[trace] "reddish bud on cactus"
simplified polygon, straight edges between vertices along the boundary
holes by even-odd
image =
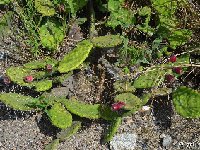
[[[170,83],[170,82],[174,82],[175,79],[173,75],[168,74],[166,75],[165,76],[165,80]]]
[[[124,102],[118,102],[113,104],[112,105],[112,110],[115,111],[119,110],[126,105],[125,104]]]
[[[47,64],[46,66],[46,70],[49,72],[53,71],[52,70],[52,65],[51,64]]]
[[[177,56],[173,55],[169,58],[169,61],[173,63],[174,62],[176,62],[176,57]]]
[[[173,71],[178,74],[181,74],[182,72],[182,68],[180,67],[177,67],[173,68]]]
[[[8,85],[9,83],[10,85],[11,81],[9,77],[5,76],[3,79],[4,84]]]
[[[29,83],[33,81],[34,77],[33,79],[33,76],[29,75],[30,76],[25,76],[24,78],[24,82],[25,82]]]

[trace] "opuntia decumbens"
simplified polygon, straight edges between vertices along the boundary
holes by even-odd
[[[47,72],[51,72],[53,67],[52,66],[51,64],[47,64],[45,68]]]
[[[24,77],[24,82],[29,83],[33,81],[34,79],[32,75],[29,75]]]
[[[174,82],[175,78],[174,76],[170,74],[166,74],[165,76],[165,80],[170,83]]]
[[[173,70],[175,73],[180,74],[182,73],[182,68],[180,67],[174,67]]]
[[[4,84],[7,85],[11,83],[11,81],[9,77],[8,76],[4,76],[3,79]]]
[[[115,111],[119,110],[126,105],[125,104],[124,102],[118,102],[113,104],[112,105],[112,110]]]
[[[174,62],[176,62],[176,55],[171,55],[171,58],[170,56],[169,61],[173,63]]]

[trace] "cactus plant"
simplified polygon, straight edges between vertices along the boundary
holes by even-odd
[[[132,110],[137,111],[140,107],[141,109],[142,104],[142,100],[138,98],[138,97],[131,93],[121,93],[123,94],[116,95],[116,97],[114,99],[115,102],[124,102],[125,104],[124,109],[128,110]]]
[[[41,92],[39,91],[44,91],[49,90],[52,86],[52,80],[42,80],[38,82],[35,82],[34,87],[35,85],[36,91]]]
[[[128,92],[133,92],[131,93],[135,92],[136,89],[135,89],[133,85],[131,85],[131,82],[125,82],[118,80],[112,85],[114,86],[114,90],[117,92],[121,93]]]
[[[72,122],[72,117],[71,115],[65,108],[61,103],[54,103],[54,105],[50,108],[52,109],[46,110],[46,112],[50,119],[53,125],[62,129],[66,129],[66,128],[71,126]]]
[[[35,6],[36,10],[44,16],[52,16],[56,13],[54,7],[53,3],[49,0],[35,0]]]
[[[39,30],[39,34],[41,42],[44,47],[49,49],[50,50],[55,51],[59,45],[63,40],[65,35],[64,36],[64,31],[63,27],[59,24],[60,23],[52,20],[48,20],[45,24],[41,26]]]
[[[155,88],[157,89],[152,89],[152,92],[151,92],[153,96],[159,96],[170,95],[168,94],[172,93],[172,88]]]
[[[164,81],[165,76],[164,75],[168,72],[170,71],[166,70],[162,70],[159,68],[155,68],[157,69],[151,70],[149,71],[144,74],[140,75],[134,82],[133,86],[136,88],[149,88],[157,86],[159,86],[160,82],[161,84],[163,80]]]
[[[81,126],[81,122],[79,121],[73,121],[71,126],[66,129],[61,130],[57,135],[57,139],[59,139],[59,141],[62,141],[60,142],[64,141],[74,134],[79,130]]]
[[[28,63],[25,63],[23,66],[28,69],[36,69],[45,68],[45,66],[49,64],[53,66],[53,67],[58,63],[57,60],[47,57],[47,58],[40,60],[32,61]]]
[[[76,68],[88,57],[89,53],[93,47],[93,45],[90,41],[86,40],[84,40],[80,42],[76,45],[78,46],[68,54],[59,62],[58,71],[61,73],[66,73]]]
[[[62,102],[67,109],[72,113],[78,115],[78,116],[87,118],[92,119],[96,119],[100,118],[100,114],[99,112],[100,108],[100,104],[95,104],[93,105],[87,104],[83,102],[79,101],[74,98],[71,98],[71,99],[63,101]]]
[[[59,143],[59,139],[56,139],[54,140],[45,147],[45,150],[57,150]]]
[[[1,93],[0,96],[0,101],[4,102],[3,103],[16,110],[27,111],[35,109],[29,105],[38,101],[38,98],[34,98],[27,96],[22,95],[17,93]]]
[[[104,48],[114,47],[119,45],[122,44],[122,38],[118,35],[104,35],[106,36],[102,36],[94,37],[91,41],[95,47]]]
[[[173,97],[173,103],[177,112],[178,113],[182,116],[188,118],[200,118],[200,93],[190,88],[184,87],[186,86],[182,86],[178,88],[173,92],[173,94],[172,99]]]
[[[110,107],[106,105],[101,105],[99,112],[101,117],[102,118],[106,120],[112,121],[114,118],[120,117],[120,116],[117,112],[112,110],[111,107]]]
[[[109,127],[106,135],[104,139],[104,142],[109,142],[113,137],[117,131],[120,125],[121,125],[122,119],[121,117],[116,117],[118,118],[113,119],[110,126]]]

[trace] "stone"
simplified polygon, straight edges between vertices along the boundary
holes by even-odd
[[[136,145],[137,135],[135,134],[124,133],[116,135],[115,135],[111,141],[110,142],[110,146],[111,150],[134,150]]]

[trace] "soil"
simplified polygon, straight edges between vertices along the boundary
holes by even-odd
[[[178,115],[174,110],[172,103],[171,95],[153,98],[147,105],[151,108],[149,111],[139,111],[131,116],[123,118],[122,124],[118,130],[117,135],[125,133],[133,133],[137,135],[135,150],[164,150],[193,149],[195,150],[200,149],[200,119],[186,119]],[[43,150],[47,144],[51,142],[59,131],[56,127],[52,126],[46,115],[36,112],[27,112],[15,111],[1,103],[0,104],[0,150]],[[96,54],[91,54],[91,60],[92,64],[74,71],[73,75],[66,79],[63,84],[51,90],[52,94],[56,96],[63,96],[70,97],[75,96],[80,100],[90,104],[99,103],[106,103],[110,104],[112,99],[112,84],[115,78],[108,70],[109,63],[106,65],[97,60],[106,58],[108,60],[113,58],[98,53]],[[61,142],[58,149],[61,150],[110,150],[111,148],[110,143],[103,144],[102,140],[110,123],[104,120],[93,120],[83,119],[82,128],[68,140]],[[4,55],[0,59],[0,78],[4,75],[7,67],[15,65],[16,66],[24,63],[24,59],[17,55],[13,55],[13,51],[8,51],[13,49],[13,45],[16,45],[12,39],[13,38],[5,37],[3,42],[1,40],[0,55]],[[74,47],[78,41],[84,39],[80,29],[77,25],[73,25],[66,40],[55,57],[59,60]],[[177,88],[177,85],[188,85],[193,88],[200,90],[199,81],[200,73],[198,68],[194,68],[186,74],[182,76],[179,81],[175,82],[173,86]],[[1,92],[20,91],[26,93],[27,89],[14,84],[8,85],[0,84],[0,88]],[[163,139],[167,134],[173,139],[167,147],[163,146]],[[116,55],[111,51],[111,56]],[[118,68],[114,68],[116,71]],[[33,95],[38,93],[32,93]]]

